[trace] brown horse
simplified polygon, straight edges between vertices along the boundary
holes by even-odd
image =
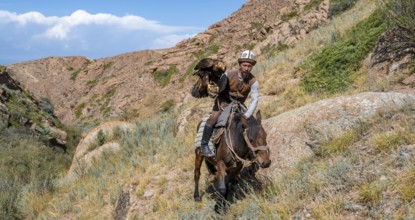
[[[242,114],[238,112],[232,114],[221,137],[219,144],[216,145],[216,154],[215,158],[206,158],[202,155],[200,147],[196,148],[195,153],[195,163],[194,176],[195,186],[194,197],[195,201],[201,201],[199,193],[199,185],[200,171],[203,160],[206,159],[206,164],[210,173],[214,174],[216,173],[218,184],[218,190],[223,197],[226,197],[227,189],[227,183],[235,179],[239,174],[246,162],[255,162],[262,168],[266,168],[270,166],[271,162],[270,157],[270,152],[267,146],[266,137],[267,135],[261,123],[261,113],[258,111],[255,118],[251,117],[247,119],[241,116]]]

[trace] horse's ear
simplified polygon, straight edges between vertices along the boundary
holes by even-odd
[[[262,121],[261,117],[261,113],[259,109],[258,112],[256,114],[256,118],[259,124],[261,124],[261,119]]]
[[[241,116],[241,120],[243,127],[244,128],[248,128],[249,126],[248,119],[243,116]]]

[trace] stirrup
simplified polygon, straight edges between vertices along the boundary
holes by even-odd
[[[201,146],[201,151],[203,156],[206,157],[214,157],[215,155],[211,150],[208,145],[204,145],[206,146]]]

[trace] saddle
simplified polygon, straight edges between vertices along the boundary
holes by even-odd
[[[216,149],[215,145],[219,143],[222,135],[224,131],[224,127],[215,127],[211,138],[208,145],[211,151],[215,154],[216,154]],[[201,142],[206,122],[210,116],[211,113],[207,113],[203,118],[200,125],[199,129],[198,129],[194,144],[194,149],[200,148],[201,146]]]

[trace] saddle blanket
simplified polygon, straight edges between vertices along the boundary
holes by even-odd
[[[197,133],[194,143],[194,149],[200,148],[201,146],[201,142],[206,122],[210,116],[211,113],[208,113],[202,120],[198,130]],[[220,132],[224,129],[219,128],[215,128],[211,140],[210,138],[208,146],[215,155],[216,153],[216,149],[214,144],[212,141],[212,139],[216,139],[218,138],[218,132]],[[218,140],[214,141],[216,142]]]

